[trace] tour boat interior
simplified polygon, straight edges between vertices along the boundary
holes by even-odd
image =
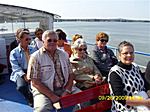
[[[16,90],[16,86],[14,82],[12,82],[9,80],[9,76],[8,74],[4,74],[2,78],[3,78],[4,81],[3,84],[0,84],[0,108],[1,112],[32,112],[33,110],[33,108],[29,106],[23,96]]]
[[[29,106],[22,95],[16,90],[16,86],[15,83],[9,80],[10,74],[8,70],[9,56],[9,46],[11,42],[15,39],[15,34],[14,23],[19,22],[24,24],[23,27],[26,28],[27,28],[26,23],[29,22],[39,22],[39,26],[36,27],[40,27],[44,29],[53,29],[53,26],[54,18],[57,18],[61,16],[55,14],[40,10],[24,7],[17,6],[5,4],[0,4],[0,23],[11,23],[11,30],[13,31],[8,31],[7,33],[7,29],[3,28],[0,29],[0,64],[6,65],[7,66],[3,71],[0,75],[1,79],[0,80],[0,111],[3,112],[32,112],[33,110],[33,108]],[[31,32],[31,36],[33,36],[33,32]]]
[[[7,33],[7,34],[3,32],[1,33],[0,34],[0,64],[3,64],[7,66],[7,68],[4,68],[3,72],[1,73],[0,74],[4,82],[0,83],[0,111],[3,112],[33,112],[33,108],[29,106],[22,95],[16,90],[16,86],[15,83],[9,80],[10,74],[8,70],[9,54],[9,45],[15,38],[14,30],[12,33]],[[54,18],[58,18],[61,16],[44,11],[24,7],[16,6],[12,5],[0,4],[0,23],[11,22],[12,24],[12,30],[13,28],[13,22],[15,21],[24,23],[24,27],[26,26],[25,23],[28,22],[38,22],[40,23],[39,26],[44,29],[53,29],[53,26]],[[149,53],[139,52],[135,52],[138,54],[146,56],[150,56],[150,54]],[[69,107],[67,111],[65,109],[65,112],[71,112]],[[110,46],[111,49],[116,50],[118,50],[115,48]],[[34,36],[32,32],[30,36]],[[0,29],[1,30],[6,30],[4,29]],[[145,69],[145,67],[141,66],[142,67]],[[90,44],[88,45],[92,45],[94,44]],[[83,95],[82,98],[84,95],[83,93]]]

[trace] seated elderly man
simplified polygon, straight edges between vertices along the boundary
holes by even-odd
[[[34,99],[34,111],[37,112],[50,112],[53,108],[53,103],[58,102],[60,98],[61,97],[72,93],[73,92],[80,90],[74,87],[74,90],[73,88],[73,73],[70,64],[68,55],[63,51],[57,48],[57,43],[58,37],[56,33],[57,32],[47,30],[43,33],[42,37],[43,43],[44,41],[44,46],[34,53],[33,54],[30,59],[29,64],[27,76],[28,80],[31,80],[31,86]]]

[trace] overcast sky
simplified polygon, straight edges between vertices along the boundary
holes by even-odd
[[[105,19],[112,18],[118,18],[133,19],[150,20],[150,0],[0,0],[0,3],[5,4],[15,5],[20,6],[37,9],[46,11],[52,13],[57,14],[61,16],[61,18],[65,19],[68,18],[68,19],[73,18],[107,18]]]

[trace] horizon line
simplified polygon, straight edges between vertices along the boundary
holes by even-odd
[[[108,20],[112,19],[125,20],[140,20],[145,21],[143,20],[148,21],[150,21],[150,19],[138,19],[124,18],[55,18],[58,19],[68,19],[69,20],[74,19],[78,19],[85,20],[83,19],[87,20],[85,19],[93,20],[91,19],[102,20]]]

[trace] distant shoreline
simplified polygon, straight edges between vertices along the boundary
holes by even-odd
[[[123,19],[55,19],[54,22],[150,22],[150,20],[137,20]]]

